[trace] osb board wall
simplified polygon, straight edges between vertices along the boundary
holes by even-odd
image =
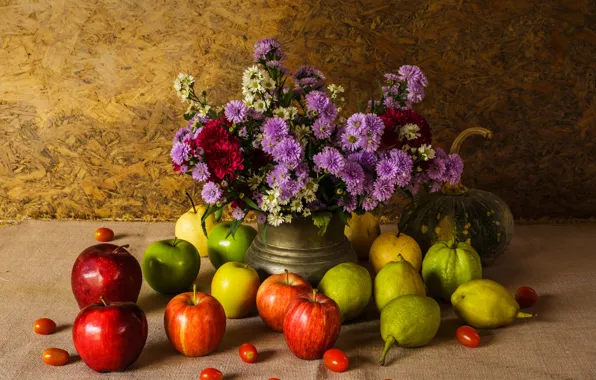
[[[0,0],[0,219],[59,218],[173,219],[188,207],[182,193],[187,189],[195,191],[192,181],[172,174],[168,154],[174,131],[183,125],[182,108],[171,87],[178,71],[193,73],[200,84],[209,88],[212,100],[223,101],[239,94],[239,80],[244,67],[251,63],[252,44],[262,37],[277,36],[285,46],[291,68],[303,63],[319,66],[332,81],[346,86],[350,105],[376,89],[382,74],[405,64],[420,64],[430,81],[425,102],[418,108],[433,124],[437,144],[445,147],[467,126],[484,126],[494,131],[494,140],[487,144],[479,138],[470,139],[464,151],[466,184],[495,192],[507,200],[516,218],[589,217],[596,215],[595,103],[596,69],[596,4],[587,0],[403,0],[321,1],[269,0],[249,1],[119,0]],[[392,220],[400,207],[387,207],[382,211]]]

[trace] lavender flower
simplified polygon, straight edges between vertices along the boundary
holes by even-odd
[[[456,154],[450,154],[445,164],[446,165],[445,172],[445,176],[446,174],[445,180],[454,185],[460,182],[461,177],[463,170],[463,162],[460,156]]]
[[[411,175],[414,164],[412,158],[406,153],[399,149],[394,149],[389,152],[390,159],[394,161],[397,167],[397,174],[394,180],[396,185],[403,187],[407,186],[411,179]]]
[[[346,122],[347,129],[348,129],[352,131],[358,131],[365,123],[366,115],[363,113],[356,113],[349,117]]]
[[[248,113],[248,109],[246,105],[242,101],[238,100],[232,100],[226,104],[224,113],[227,119],[231,122],[237,124],[245,121]]]
[[[234,207],[231,213],[233,218],[237,220],[243,220],[246,214],[245,211],[238,207]]]
[[[304,88],[308,88],[317,89],[323,86],[324,80],[325,82],[325,77],[322,72],[315,68],[311,66],[301,66],[294,74],[294,78],[297,86]]]
[[[182,128],[177,131],[173,139],[173,143],[175,143],[181,141],[191,132],[191,128],[187,126]]]
[[[313,133],[316,138],[321,139],[325,139],[329,138],[335,129],[334,125],[330,124],[327,120],[323,118],[318,118],[315,122],[312,127]]]
[[[435,157],[430,164],[427,173],[428,177],[432,180],[439,182],[445,182],[444,177],[445,177],[446,163],[447,158],[448,160],[448,155],[440,147],[435,150]]]
[[[287,136],[289,129],[287,122],[283,119],[278,117],[273,118],[269,119],[264,123],[263,128],[263,136],[269,138],[269,137],[274,138],[283,137]]]
[[[383,76],[389,81],[397,81],[401,80],[399,76],[395,74],[391,73],[387,73]]]
[[[209,117],[200,115],[201,114],[197,113],[188,121],[187,127],[191,129],[196,129],[201,124],[202,124],[206,123],[209,119]]]
[[[356,210],[357,206],[357,198],[354,196],[350,194],[346,194],[346,195],[338,200],[338,205],[343,207],[345,212],[351,213]]]
[[[341,146],[344,151],[355,151],[363,146],[363,137],[358,134],[354,131],[347,130],[347,128],[341,136]]]
[[[300,188],[304,188],[306,185],[308,181],[309,177],[309,166],[306,162],[302,162],[294,169],[294,173],[296,177],[296,180],[297,184]]]
[[[273,157],[277,162],[286,164],[291,169],[295,168],[300,162],[304,156],[304,152],[302,146],[295,138],[291,137],[287,137],[283,139],[282,138],[281,142],[274,147],[272,153]]]
[[[424,91],[423,87],[414,87],[412,88],[408,88],[408,90],[407,99],[409,103],[414,104],[421,102],[424,98]]]
[[[189,158],[191,151],[191,146],[185,142],[179,142],[175,142],[172,148],[170,155],[172,160],[175,164],[180,165],[184,164]]]
[[[280,164],[275,166],[267,176],[267,182],[270,187],[280,186],[287,182],[290,178],[288,167],[282,164]]]
[[[364,190],[364,186],[365,174],[363,168],[357,163],[353,161],[348,161],[345,165],[343,170],[341,174],[342,179],[346,184],[348,192],[353,195],[360,195]]]
[[[376,154],[372,152],[356,152],[348,155],[348,159],[356,162],[360,164],[364,168],[368,170],[373,170],[377,164],[378,158]]]
[[[398,73],[399,74],[398,79],[402,81],[407,81],[409,87],[412,87],[411,84],[419,85],[425,87],[428,85],[428,81],[426,77],[418,66],[404,65],[399,68]]]
[[[284,201],[288,201],[292,198],[295,197],[300,190],[301,188],[298,183],[294,180],[290,179],[286,181],[280,186],[280,200],[286,202]]]
[[[257,216],[257,223],[261,224],[265,224],[267,220],[266,214],[262,213],[259,213]]]
[[[254,59],[256,63],[260,60],[266,60],[269,58],[274,58],[277,60],[285,59],[285,55],[281,49],[281,45],[276,39],[270,38],[266,38],[256,42],[254,48]]]
[[[248,136],[247,128],[246,127],[242,127],[238,132],[238,136],[242,138],[247,138]]]
[[[378,204],[378,201],[369,195],[364,198],[362,202],[362,208],[366,211],[370,211],[374,209]]]
[[[313,156],[313,161],[315,165],[315,170],[326,170],[330,173],[337,176],[343,171],[346,162],[345,159],[340,152],[336,149],[332,147],[327,146],[319,153]]]
[[[337,108],[334,104],[330,102],[325,107],[319,114],[320,118],[327,120],[328,122],[332,122],[337,116],[337,112],[338,114]]]
[[[367,130],[371,131],[372,133],[376,135],[380,135],[384,132],[385,126],[382,119],[377,115],[372,113],[370,114],[365,115],[364,120],[364,124]]]
[[[324,92],[320,91],[313,91],[309,93],[305,97],[307,109],[310,111],[316,112],[318,114],[322,113],[330,102],[329,98]]]
[[[374,189],[373,194],[374,198],[380,202],[384,202],[391,198],[393,194],[395,189],[395,185],[390,180],[384,179],[379,178],[374,184]]]
[[[196,180],[197,181],[202,182],[206,181],[209,177],[210,175],[208,167],[206,164],[201,162],[202,163],[197,163],[192,171],[192,178]]]
[[[208,182],[204,184],[201,194],[204,201],[209,204],[215,204],[219,201],[223,194],[223,192],[216,183],[212,182]]]

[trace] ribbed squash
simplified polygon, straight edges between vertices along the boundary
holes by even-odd
[[[445,184],[441,190],[435,193],[421,193],[415,196],[411,203],[405,207],[399,221],[399,230],[415,239],[419,244],[424,254],[436,242],[453,240],[471,245],[478,253],[484,266],[490,265],[497,257],[501,256],[512,239],[514,226],[513,217],[509,208],[505,202],[497,196],[489,192],[476,189],[468,189],[460,183],[456,185]],[[452,145],[450,153],[458,153],[462,142],[470,135],[479,134],[487,138],[492,138],[492,132],[484,128],[475,127],[465,130],[457,137]]]

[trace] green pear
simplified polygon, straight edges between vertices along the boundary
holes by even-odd
[[[440,308],[437,302],[429,297],[417,295],[404,295],[396,298],[389,302],[382,310],[380,320],[380,327],[382,339],[386,342],[379,364],[384,366],[387,353],[396,344],[403,347],[417,347],[426,345],[433,339],[439,329],[440,321]]]
[[[425,296],[426,292],[421,276],[412,265],[398,254],[396,261],[387,263],[379,272],[375,278],[374,283],[374,295],[376,306],[380,312],[385,305],[398,296],[413,294]]]
[[[362,312],[369,302],[372,294],[372,280],[367,269],[355,263],[350,262],[340,264],[327,271],[321,280],[318,286],[319,291],[335,301],[339,306],[342,319],[342,322],[356,318]]]

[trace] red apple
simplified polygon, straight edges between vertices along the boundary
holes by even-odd
[[[104,298],[100,297],[101,303],[91,304],[80,311],[74,323],[73,330],[73,339],[75,348],[86,365],[98,372],[121,371],[135,362],[141,353],[146,343],[148,328],[146,317],[142,309],[133,302],[121,302],[107,303]]]
[[[299,275],[288,272],[286,269],[284,273],[272,275],[263,282],[258,289],[256,301],[259,314],[266,325],[275,331],[282,332],[285,312],[288,305],[295,297],[302,293],[312,291],[311,285]]]
[[[226,315],[223,307],[217,299],[204,293],[196,292],[196,286],[194,286],[193,291],[180,294],[173,298],[168,304],[165,311],[164,322],[166,334],[171,343],[178,351],[186,356],[204,356],[214,351],[224,336],[226,325]]]
[[[325,351],[332,347],[336,340],[339,334],[341,326],[341,316],[339,307],[332,299],[324,295],[317,293],[316,289],[311,292],[303,293],[292,300],[288,306],[285,314],[283,330],[287,345],[294,354],[301,359],[308,360],[320,359],[323,355]]]
[[[74,264],[71,275],[72,290],[80,309],[97,302],[100,296],[104,296],[109,302],[137,302],[142,282],[142,272],[138,261],[125,249],[129,245],[119,246],[111,244],[99,244],[87,248],[79,255]]]

